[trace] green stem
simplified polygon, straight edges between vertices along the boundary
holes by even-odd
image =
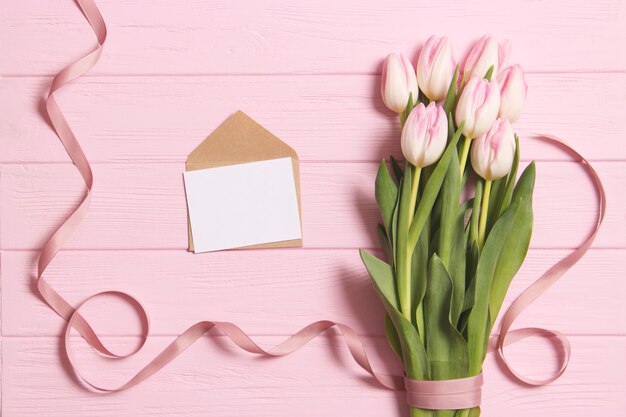
[[[410,417],[432,417],[435,412],[436,411],[431,410],[415,408],[411,407]]]
[[[481,208],[479,224],[478,236],[478,240],[479,248],[483,247],[485,240],[485,235],[488,213],[489,202],[490,198],[490,194],[492,182],[491,180],[485,180],[485,185]]]
[[[412,180],[410,199],[409,220],[409,228],[412,221],[415,213],[415,209],[417,201],[417,196],[422,168],[420,167],[414,167],[414,174]]]
[[[405,171],[399,205],[397,229],[397,251],[398,293],[400,304],[400,310],[403,316],[412,323],[411,288],[411,261],[413,248],[407,244],[408,233],[412,217],[411,213],[412,199],[411,194],[413,187],[412,183],[413,167],[407,160],[405,166]]]
[[[415,208],[417,203],[417,196],[422,168],[415,166],[414,169],[414,174],[412,180],[410,197],[409,216],[409,227],[413,220],[415,212]],[[425,340],[424,330],[425,326],[423,310],[423,303],[420,303],[416,311],[416,324],[423,344]],[[406,298],[405,304],[411,306],[411,286],[410,282],[411,280],[410,269],[412,262],[412,253],[408,252],[407,256],[409,258],[406,265],[408,280]],[[404,315],[411,322],[411,312],[409,311],[409,316]]]
[[[401,281],[404,285],[404,290],[401,296],[403,297],[400,303],[401,311],[402,315],[410,322],[412,322],[411,305],[411,261],[412,253],[407,245],[404,249],[405,250],[404,257],[404,269]]]
[[[476,185],[475,197],[472,206],[472,212],[470,220],[470,246],[474,243],[478,244],[478,226],[479,222],[480,206],[482,202],[483,192],[483,183],[479,181]]]
[[[466,137],[464,141],[463,146],[460,162],[460,169],[461,179],[463,176],[465,169],[472,139],[467,137]]]

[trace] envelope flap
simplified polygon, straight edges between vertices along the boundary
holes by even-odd
[[[189,154],[186,164],[186,170],[202,169],[227,165],[279,158],[289,156],[297,160],[297,154],[294,149],[282,141],[241,111],[237,111],[225,121]]]
[[[282,158],[291,157],[299,211],[301,223],[301,207],[299,161],[296,151],[251,118],[241,111],[237,111],[225,121],[199,145],[190,153],[186,162],[186,171],[191,171],[244,163]],[[302,247],[302,238],[283,241],[259,244],[245,247],[252,248]],[[188,223],[189,245],[189,250],[194,252],[193,237],[190,223]]]

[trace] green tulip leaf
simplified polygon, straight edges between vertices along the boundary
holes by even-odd
[[[512,197],[513,191],[517,178],[517,173],[519,165],[520,154],[519,143],[519,137],[515,135],[516,146],[514,158],[512,168],[510,172],[507,177],[507,184],[503,198],[498,211],[498,218],[509,207]]]
[[[502,261],[497,264],[490,292],[490,304],[489,308],[491,316],[495,319],[498,314],[507,291],[513,278],[521,266],[526,256],[528,249],[532,233],[533,219],[532,200],[535,178],[535,166],[533,161],[525,170],[522,174],[513,193],[512,200],[520,204],[520,208],[514,223],[511,236],[506,241],[500,255]]]
[[[392,231],[392,219],[393,213],[397,200],[398,188],[391,177],[384,159],[383,159],[380,164],[377,174],[375,184],[375,197],[382,216],[384,226],[387,232],[387,236],[390,236]]]
[[[395,282],[392,268],[390,265],[362,249],[360,251],[361,258],[367,269],[376,289],[386,302],[395,309],[399,309],[399,304],[395,286]]]
[[[387,338],[389,344],[392,349],[401,360],[402,358],[402,350],[400,340],[396,329],[388,313],[386,313],[385,316],[384,329],[385,327],[385,334]]]
[[[473,242],[469,247],[466,257],[466,269],[467,273],[466,288],[466,292],[462,311],[467,311],[471,309],[474,305],[475,291],[475,275],[479,257],[478,242]]]
[[[392,252],[392,260],[393,258],[392,264],[396,269],[397,265],[397,245],[398,215],[400,203],[401,191],[402,187],[400,184],[400,191],[398,194],[396,204],[393,212],[391,229],[392,228],[391,244]]]
[[[531,163],[522,175],[513,194],[512,204],[495,223],[491,232],[487,237],[476,268],[474,291],[474,305],[468,319],[467,325],[470,357],[470,375],[480,372],[486,350],[485,345],[491,329],[491,318],[495,319],[509,284],[515,274],[521,265],[527,253],[532,227],[532,190],[534,186],[534,163]]]
[[[423,301],[427,284],[429,252],[429,239],[428,230],[425,228],[420,236],[412,257],[411,274],[411,304],[417,311],[415,319],[418,330],[420,332],[425,331],[421,328],[423,320],[422,320],[416,316],[421,313],[418,308]]]
[[[507,176],[499,179],[492,181],[489,204],[488,205],[488,210],[486,228],[486,235],[487,235],[499,217],[499,208],[504,197],[506,189],[507,181]]]
[[[485,339],[488,335],[487,323],[489,314],[490,292],[492,281],[498,267],[498,263],[507,261],[500,256],[504,248],[513,235],[514,224],[520,210],[521,201],[516,201],[503,215],[494,226],[480,254],[474,280],[474,304],[467,323],[469,353],[470,357],[470,374],[474,375],[480,372],[485,353],[483,348]]]
[[[395,291],[393,271],[390,265],[361,249],[360,252],[361,257],[371,277],[375,289],[384,305],[386,311],[396,330],[400,344],[406,374],[411,378],[424,380],[429,378],[430,373],[428,367],[428,363],[425,348],[414,325],[409,321],[400,313],[397,296]]]
[[[402,180],[403,176],[403,171],[395,157],[391,155],[390,158],[390,163],[392,168],[392,172],[394,176],[394,180],[396,184],[400,184]]]
[[[443,380],[459,378],[467,376],[468,368],[468,347],[465,340],[450,320],[450,314],[453,290],[452,281],[442,261],[436,254],[432,255],[430,262],[428,282],[424,303],[425,308],[427,353],[431,371],[432,380]]]
[[[456,326],[463,310],[466,285],[466,269],[467,239],[464,230],[464,221],[466,212],[461,205],[457,212],[452,239],[453,243],[452,250],[449,266],[449,271],[453,286],[453,293],[451,311],[451,321]]]
[[[449,264],[452,253],[453,237],[461,192],[460,173],[458,167],[458,156],[456,148],[452,148],[452,152],[451,161],[442,185],[440,195],[441,206],[440,219],[438,253],[444,265],[449,269]]]
[[[470,234],[469,241],[470,245],[478,241],[478,231],[479,225],[480,209],[482,201],[483,193],[483,182],[478,180],[476,187],[469,227],[470,227]]]
[[[465,290],[465,253],[466,243],[464,233],[464,221],[465,211],[460,211],[459,203],[462,191],[457,148],[454,148],[449,166],[440,193],[441,209],[438,238],[438,254],[442,262],[448,271],[452,281],[453,295],[451,311],[451,322],[456,325],[462,309]]]
[[[421,341],[417,330],[412,323],[407,320],[399,311],[391,308],[388,304],[383,301],[390,318],[396,329],[399,339],[402,352],[402,356],[406,375],[410,378],[421,380],[430,380],[430,375],[429,365],[425,348]]]
[[[458,78],[459,72],[459,66],[457,65],[455,69],[454,74],[448,89],[445,100],[444,109],[447,115],[451,114],[456,105],[457,89]]]
[[[384,227],[381,223],[377,223],[377,236],[383,252],[385,260],[393,266],[393,254],[391,245]]]
[[[398,212],[396,233],[397,237],[396,258],[396,262],[395,266],[397,281],[397,285],[400,309],[410,322],[411,316],[410,312],[412,311],[411,302],[410,286],[411,282],[410,270],[413,250],[409,247],[407,243],[410,220],[410,200],[412,177],[412,169],[410,163],[406,161],[405,171],[401,188]]]

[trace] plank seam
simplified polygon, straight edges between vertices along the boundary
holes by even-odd
[[[317,76],[321,77],[328,76],[381,76],[381,72],[309,72],[305,71],[299,72],[226,72],[204,73],[134,73],[126,74],[118,73],[98,72],[85,75],[81,78],[87,79],[105,77],[140,77],[144,78],[159,77],[181,78],[194,77],[262,77]],[[596,74],[626,74],[626,69],[604,69],[583,68],[579,69],[545,70],[524,70],[525,74],[540,75],[565,75]],[[0,75],[4,78],[50,78],[55,75],[52,73],[7,73]]]
[[[161,165],[165,164],[178,165],[184,164],[184,160],[168,159],[152,159],[148,160],[138,159],[120,159],[100,160],[90,159],[90,163],[94,165],[134,165],[138,164],[145,165]],[[339,159],[335,160],[304,159],[300,158],[300,162],[306,164],[368,164],[379,163],[381,159],[347,160],[343,160]],[[69,166],[74,165],[68,161],[0,161],[0,165],[12,166],[49,165],[65,165]],[[577,161],[565,157],[561,158],[549,158],[521,159],[520,162],[524,163],[528,163],[532,161],[544,163],[579,163]],[[626,158],[621,159],[599,158],[588,158],[589,161],[599,163],[626,163]],[[397,162],[403,162],[401,159]]]
[[[165,248],[161,247],[153,248],[122,248],[67,248],[61,252],[68,253],[75,252],[79,253],[84,252],[120,252],[120,253],[141,251],[154,252],[178,252],[183,251],[187,252],[187,248]],[[362,247],[300,247],[298,248],[274,248],[274,250],[295,252],[304,251],[358,251]],[[621,252],[626,251],[626,247],[611,247],[593,246],[588,252],[608,252],[612,251],[617,252]],[[10,248],[0,249],[0,253],[31,253],[38,252],[38,249]],[[565,251],[573,249],[568,247],[542,247],[531,247],[530,249],[535,251],[539,250],[544,251]],[[259,249],[238,249],[230,251],[232,253],[238,253],[255,252]],[[378,246],[365,249],[380,249]]]
[[[578,337],[585,338],[589,337],[598,338],[619,338],[626,337],[626,333],[562,333],[564,336],[577,338]],[[9,334],[1,337],[11,339],[43,339],[47,338],[54,339],[59,339],[53,335],[23,335]],[[252,337],[288,337],[293,335],[293,333],[256,333],[247,331],[246,333]],[[99,336],[110,338],[138,338],[138,334],[113,334],[103,333]],[[155,333],[150,335],[149,338],[171,338],[175,337],[180,333]],[[359,336],[371,339],[386,339],[386,335],[379,335],[359,333]],[[229,338],[219,333],[209,333],[211,337]],[[341,334],[335,333],[327,333],[332,337],[342,338]],[[82,336],[77,335],[70,336],[77,339]],[[497,336],[499,333],[492,333],[491,336]]]
[[[153,252],[160,251],[183,251],[188,252],[187,247],[127,247],[129,248],[119,247],[113,248],[105,247],[101,248],[97,247],[82,247],[69,247],[60,252],[96,252],[100,251],[104,252],[123,251],[149,251]],[[298,250],[319,251],[335,251],[339,250],[352,251],[358,251],[359,249],[374,250],[380,250],[380,247],[376,246],[334,247],[315,246],[311,247],[303,247]],[[531,245],[530,250],[575,250],[579,246],[535,246]],[[599,245],[592,248],[595,250],[603,250],[607,251],[614,250],[622,250],[626,249],[626,245],[622,246],[621,245],[613,246]],[[35,248],[21,248],[3,248],[1,252],[33,252],[39,250]],[[242,251],[246,249],[236,249]],[[290,251],[295,249],[286,249]]]

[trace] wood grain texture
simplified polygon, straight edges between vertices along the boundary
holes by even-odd
[[[59,92],[59,102],[83,145],[88,157],[97,162],[180,161],[233,111],[242,109],[297,150],[301,159],[308,161],[377,161],[391,153],[399,157],[399,124],[395,116],[382,105],[379,95],[379,76],[317,75],[310,76],[114,77],[87,77]],[[529,94],[525,113],[515,126],[523,140],[523,159],[564,160],[570,159],[563,152],[528,137],[533,132],[558,134],[591,160],[626,160],[626,148],[623,144],[626,128],[620,121],[626,104],[626,74],[576,74],[528,74]],[[19,78],[0,79],[0,162],[68,162],[67,155],[40,113],[43,95],[49,83],[49,78]],[[602,105],[596,105],[598,97],[602,97]]]
[[[109,27],[110,36],[102,59],[91,74],[120,74],[294,73],[377,72],[382,58],[392,51],[401,51],[414,58],[421,43],[430,35],[446,33],[453,41],[458,59],[462,58],[471,43],[488,31],[499,39],[514,38],[514,61],[522,63],[527,69],[539,71],[574,70],[626,70],[626,52],[620,46],[626,41],[626,15],[621,0],[607,0],[575,3],[565,0],[545,2],[525,1],[504,5],[492,0],[465,2],[447,0],[434,3],[399,0],[381,2],[352,0],[347,1],[323,0],[312,3],[273,0],[260,2],[188,0],[183,3],[147,0],[104,0],[99,3]],[[23,0],[3,6],[2,16],[0,56],[11,57],[0,62],[0,74],[51,74],[90,48],[94,42],[93,35],[74,4],[32,0]]]
[[[81,225],[67,243],[66,248],[90,248],[181,249],[187,247],[187,217],[182,178],[183,164],[162,163],[140,164],[94,164],[95,186],[90,211]],[[375,226],[379,216],[374,197],[373,187],[377,163],[301,163],[301,176],[304,246],[310,248],[341,248],[376,247]],[[3,249],[37,249],[83,195],[83,185],[73,166],[65,164],[31,164],[27,165],[3,165],[0,179],[0,201],[3,207],[1,244]],[[596,215],[596,199],[594,189],[582,168],[575,162],[547,162],[538,165],[537,181],[534,201],[535,215],[532,247],[572,248],[576,246],[590,230]],[[605,183],[609,196],[607,218],[596,242],[599,247],[626,248],[626,196],[622,193],[626,186],[626,162],[603,162],[594,164]]]
[[[250,334],[289,334],[315,320],[328,319],[348,324],[360,334],[381,336],[384,313],[356,250],[325,250],[284,249],[280,250],[218,252],[196,256],[183,251],[63,251],[50,267],[46,276],[56,289],[73,304],[96,292],[113,289],[123,290],[140,298],[151,317],[153,335],[175,335],[191,324],[201,320],[223,320],[235,322]],[[521,316],[515,327],[539,325],[571,334],[626,334],[626,327],[616,327],[615,322],[626,322],[626,306],[614,293],[626,291],[626,282],[614,279],[626,268],[626,250],[593,250],[552,289]],[[2,257],[2,298],[3,334],[9,336],[56,336],[62,331],[62,321],[34,294],[35,252],[3,252]],[[87,306],[84,314],[102,335],[135,335],[140,329],[135,313],[119,299],[107,297]],[[545,250],[531,250],[521,270],[514,280],[504,303],[504,308],[525,288],[552,264],[567,254],[569,250]]]
[[[317,339],[299,352],[288,357],[264,360],[239,351],[223,338],[202,339],[162,372],[149,379],[145,384],[123,393],[105,396],[89,393],[76,386],[67,375],[58,357],[58,338],[3,338],[3,370],[4,414],[14,417],[44,415],[51,417],[82,417],[86,415],[113,417],[182,415],[189,417],[213,415],[248,416],[254,411],[255,416],[293,415],[295,409],[300,416],[343,416],[347,415],[380,416],[382,412],[393,415],[406,416],[408,411],[402,404],[402,394],[386,390],[370,383],[367,375],[354,364],[340,338],[331,336]],[[586,417],[590,415],[621,416],[626,404],[623,394],[626,387],[622,368],[604,359],[609,356],[622,365],[626,359],[626,338],[617,336],[591,337],[571,337],[574,354],[568,372],[556,382],[539,390],[515,384],[501,372],[492,354],[487,358],[484,369],[486,382],[483,400],[483,417],[493,417],[507,415],[549,415],[555,417]],[[95,382],[114,385],[127,378],[171,339],[159,337],[150,340],[140,356],[118,364],[96,358],[91,350],[76,342],[80,369]],[[510,351],[511,361],[536,376],[548,372],[540,364],[550,360],[551,350],[540,341],[528,341]],[[382,338],[365,339],[367,349],[377,369],[398,373],[397,362]],[[114,350],[129,349],[129,340],[106,340]],[[285,338],[268,336],[256,338],[264,346],[272,346]]]
[[[401,372],[381,335],[382,310],[357,255],[356,247],[378,247],[373,234],[377,213],[372,193],[376,161],[391,153],[399,155],[397,122],[379,101],[379,68],[386,53],[403,52],[414,61],[422,44],[432,33],[449,35],[459,59],[484,31],[513,41],[512,62],[524,65],[530,90],[524,116],[515,126],[523,138],[523,160],[539,159],[532,248],[505,301],[505,306],[538,275],[578,244],[589,230],[595,213],[595,195],[581,167],[559,151],[528,138],[531,131],[558,134],[593,161],[608,191],[607,221],[592,250],[563,279],[522,316],[516,326],[540,326],[568,333],[573,349],[571,366],[559,381],[537,390],[511,381],[490,354],[485,365],[484,416],[626,416],[626,308],[622,300],[626,262],[626,134],[622,114],[626,104],[626,13],[623,0],[585,2],[525,0],[506,4],[492,0],[423,2],[410,0],[371,1],[191,0],[173,2],[146,0],[97,0],[109,27],[109,39],[100,62],[86,77],[59,92],[58,101],[95,167],[95,197],[87,218],[49,269],[49,281],[73,303],[106,288],[128,291],[145,303],[152,320],[152,336],[138,357],[116,363],[97,357],[76,337],[80,367],[90,377],[105,383],[121,382],[194,320],[232,320],[269,347],[311,321],[327,318],[345,322],[361,333],[377,370]],[[3,3],[0,12],[0,366],[0,414],[10,417],[251,416],[406,416],[402,395],[375,387],[349,357],[340,339],[332,331],[292,356],[275,360],[258,359],[236,349],[222,337],[203,339],[163,371],[135,389],[118,395],[98,396],[80,389],[61,360],[61,321],[34,293],[35,251],[81,197],[84,185],[42,115],[42,98],[54,73],[93,47],[96,38],[72,1],[23,0]],[[232,251],[195,255],[186,252],[186,217],[181,173],[186,155],[226,117],[241,108],[295,148],[301,157],[305,248],[288,250]],[[138,329],[135,315],[118,300],[107,298],[88,305],[85,313],[116,350],[128,350]],[[549,342],[536,338],[508,348],[515,367],[529,376],[546,376],[554,358]]]

